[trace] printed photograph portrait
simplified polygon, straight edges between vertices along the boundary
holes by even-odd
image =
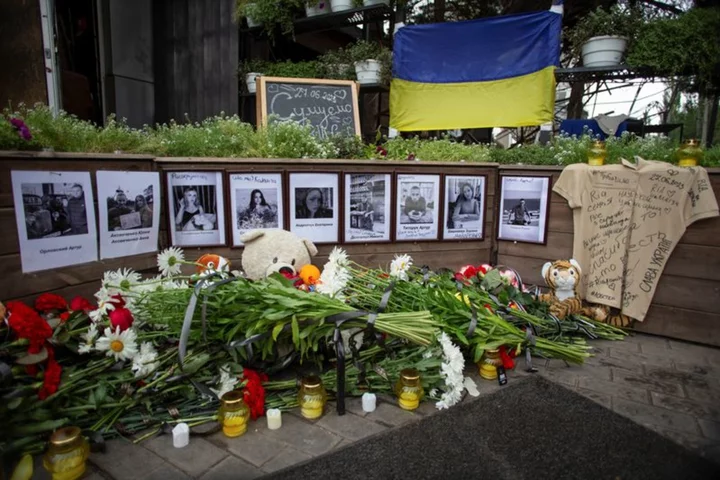
[[[337,242],[339,238],[339,175],[335,173],[291,173],[289,177],[290,189],[290,230],[299,236],[310,240],[316,243],[330,243]]]
[[[97,233],[92,185],[89,172],[11,171],[12,191],[22,268],[22,272],[33,272],[96,261],[98,257]]]
[[[143,228],[150,228],[153,224],[153,184],[135,187],[130,185],[125,188],[119,185],[115,191],[106,197],[107,209],[107,226],[109,231],[129,230]]]
[[[222,172],[170,172],[168,176],[168,196],[171,231],[173,235],[173,245],[187,246],[192,245],[225,245],[225,225],[224,227],[222,176]]]
[[[100,255],[101,259],[135,255],[157,251],[160,217],[160,204],[155,202],[155,198],[160,198],[160,181],[158,172],[119,171],[107,171],[103,170],[96,173],[98,195]]]
[[[390,193],[391,181],[391,174],[345,174],[345,242],[373,242],[390,240],[390,207],[391,197]]]
[[[21,186],[25,221],[28,240],[88,234],[88,216],[85,186],[79,183],[23,183]]]
[[[439,175],[417,175],[403,174],[398,176],[397,189],[397,221],[398,225],[397,232],[397,240],[437,239],[438,233],[438,217],[440,179]]]
[[[233,214],[233,246],[243,246],[240,237],[246,232],[257,229],[275,229],[284,227],[284,219],[282,189],[282,175],[271,173],[266,174],[251,172],[247,173],[229,173],[231,210]]]
[[[486,176],[445,176],[445,219],[443,239],[483,239],[483,232],[485,205],[485,196]]]
[[[503,176],[501,182],[501,197],[500,201],[501,211],[498,239],[535,243],[544,243],[547,218],[547,212],[550,178],[541,177]]]

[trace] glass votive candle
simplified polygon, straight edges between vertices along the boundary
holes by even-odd
[[[233,390],[222,395],[221,400],[221,406],[218,412],[218,420],[221,424],[224,435],[231,438],[240,436],[246,433],[250,414],[249,409],[245,403],[243,392],[239,390]]]
[[[85,473],[86,467],[86,462],[89,455],[89,443],[81,433],[80,428],[72,426],[59,429],[51,435],[49,448],[43,458],[43,466],[51,475],[53,480],[74,480],[79,478]]]
[[[376,395],[372,393],[367,392],[362,395],[362,407],[364,412],[373,412],[376,408]]]
[[[478,364],[480,376],[487,380],[492,380],[496,379],[498,375],[497,371],[497,367],[502,365],[502,361],[498,349],[492,349],[488,350],[485,350],[481,359]]]
[[[327,394],[319,376],[309,376],[302,379],[298,395],[298,402],[300,406],[302,417],[309,419],[316,419],[322,417],[327,398]]]
[[[395,386],[395,392],[398,398],[398,403],[401,408],[411,411],[417,409],[420,401],[424,393],[424,391],[420,381],[420,376],[417,370],[412,368],[408,368],[401,371],[400,377]]]
[[[605,146],[605,142],[601,140],[595,140],[591,146],[588,152],[588,164],[591,166],[603,166],[607,155],[607,152]]]
[[[697,139],[688,139],[680,146],[676,152],[676,154],[678,161],[678,166],[685,167],[693,167],[699,165],[703,157],[703,151]]]
[[[282,425],[282,412],[278,409],[268,409],[266,412],[267,423],[268,429],[273,430],[279,429]]]

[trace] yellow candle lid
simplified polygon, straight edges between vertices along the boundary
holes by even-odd
[[[228,405],[235,404],[241,402],[244,398],[243,392],[240,390],[233,390],[222,395],[221,400],[224,404]]]
[[[316,388],[320,387],[322,383],[320,378],[319,376],[311,375],[313,376],[308,376],[303,378],[302,381],[302,385],[306,388]]]
[[[407,369],[403,369],[401,372],[401,377],[405,380],[418,380],[419,378],[419,374],[417,370],[413,368],[409,368]]]
[[[50,439],[50,443],[57,446],[65,445],[73,442],[80,436],[81,432],[80,427],[71,426],[69,427],[65,427],[58,430],[53,433]]]

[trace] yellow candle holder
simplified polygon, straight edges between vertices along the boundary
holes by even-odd
[[[400,377],[395,386],[395,392],[398,399],[398,404],[402,409],[410,411],[417,409],[421,400],[424,395],[424,391],[420,381],[420,376],[417,370],[412,368],[408,368],[401,371]]]
[[[602,166],[607,156],[607,152],[605,146],[605,142],[600,140],[593,141],[593,143],[588,153],[588,164],[591,166]]]
[[[224,435],[231,438],[238,437],[246,433],[250,414],[249,409],[244,401],[244,393],[240,390],[235,390],[225,393],[221,398],[221,406],[218,412],[218,420],[221,424]]]
[[[327,399],[327,393],[319,376],[309,376],[302,379],[298,395],[298,402],[300,407],[301,415],[305,418],[312,420],[320,418],[323,414]]]
[[[89,443],[81,433],[80,428],[72,426],[62,428],[54,432],[51,437],[49,448],[43,457],[43,466],[51,475],[53,480],[74,480],[79,478],[86,472],[86,462],[89,455]]]
[[[487,380],[492,380],[497,379],[498,375],[497,371],[497,367],[502,366],[502,361],[498,349],[491,349],[489,350],[485,350],[478,365],[479,369],[479,373],[481,377]]]
[[[678,166],[685,167],[691,167],[698,166],[702,161],[704,154],[702,149],[697,139],[688,139],[680,146],[676,152],[676,154],[678,161]]]

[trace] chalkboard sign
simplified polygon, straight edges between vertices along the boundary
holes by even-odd
[[[358,104],[358,87],[356,81],[273,77],[261,77],[257,79],[257,116],[259,125],[266,126],[268,121],[291,120],[312,125],[312,134],[317,138],[324,139],[337,134],[350,135],[361,135]]]

